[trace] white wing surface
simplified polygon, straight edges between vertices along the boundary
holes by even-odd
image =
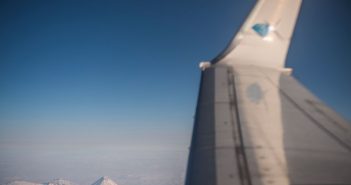
[[[197,106],[186,180],[186,185],[351,185],[351,125],[312,94],[290,75],[291,71],[285,68],[285,60],[298,13],[300,8],[301,0],[259,0],[248,18],[236,36],[225,51],[213,60],[210,65],[202,65],[203,69]]]

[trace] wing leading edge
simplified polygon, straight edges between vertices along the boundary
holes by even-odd
[[[328,107],[289,74],[285,68],[285,59],[298,12],[301,4],[301,0],[259,0],[242,28],[225,51],[213,60],[211,65],[203,68],[195,119],[187,172],[186,185],[287,185],[291,184],[308,185],[333,185],[337,184],[342,185],[351,184],[351,127],[349,123]]]

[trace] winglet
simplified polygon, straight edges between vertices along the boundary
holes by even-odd
[[[258,0],[254,8],[245,22],[237,34],[224,51],[214,59],[213,58],[212,63],[224,63],[234,65],[238,64],[241,65],[253,65],[274,68],[285,68],[285,61],[293,32],[300,8],[302,0]]]

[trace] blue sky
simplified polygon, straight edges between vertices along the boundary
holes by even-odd
[[[2,1],[1,20],[2,28],[0,36],[3,41],[0,46],[1,58],[1,79],[0,83],[2,90],[0,111],[2,132],[0,136],[3,142],[16,142],[43,143],[42,135],[49,135],[58,142],[63,142],[61,135],[65,135],[67,142],[72,143],[72,136],[81,135],[81,142],[89,142],[84,134],[94,132],[98,138],[101,133],[113,135],[120,132],[127,135],[137,131],[149,136],[151,132],[158,132],[162,135],[169,132],[181,138],[179,141],[182,147],[189,142],[187,136],[191,131],[200,74],[198,63],[203,60],[211,59],[223,49],[254,3],[246,1],[236,4],[232,1],[215,2],[191,1],[155,1],[150,2],[132,1],[87,1],[50,1]],[[15,133],[21,133],[22,137],[14,137]],[[91,142],[95,142],[99,139],[93,138]],[[106,142],[103,138],[101,142]]]
[[[186,148],[189,142],[199,83],[200,72],[197,65],[200,61],[212,59],[224,48],[242,23],[254,4],[255,0],[192,0],[182,1],[167,0],[89,1],[1,0],[0,8],[0,144],[6,146],[39,145],[51,145],[60,146],[72,144],[82,147],[105,144],[121,147],[135,146],[172,147]],[[294,37],[286,64],[294,69],[294,75],[314,93],[346,118],[351,119],[351,86],[350,59],[351,27],[349,23],[351,3],[349,0],[320,0],[316,1],[304,1]]]

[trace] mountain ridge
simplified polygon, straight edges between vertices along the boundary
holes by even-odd
[[[26,181],[18,180],[10,182],[4,185],[79,185],[77,184],[67,180],[61,179],[55,179],[49,182],[41,183],[37,183]],[[103,176],[93,183],[90,185],[119,185],[107,176]]]

